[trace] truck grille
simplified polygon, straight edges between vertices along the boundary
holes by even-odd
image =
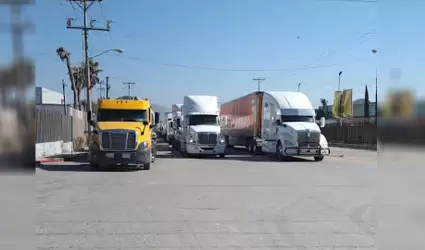
[[[320,141],[320,137],[321,133],[319,132],[311,131],[310,133],[310,137],[307,136],[307,131],[301,131],[297,133],[298,135],[298,143],[302,143],[309,142],[319,143]]]
[[[218,135],[215,133],[210,133],[200,132],[202,133],[198,133],[198,143],[202,145],[216,145],[218,140]]]
[[[136,146],[136,133],[133,131],[103,131],[101,134],[101,138],[102,148],[106,150],[134,150]]]

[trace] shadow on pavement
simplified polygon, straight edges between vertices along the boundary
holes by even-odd
[[[131,172],[143,170],[143,169],[128,168],[118,167],[110,167],[97,170],[95,170],[91,169],[89,164],[68,164],[64,163],[66,164],[41,164],[36,168],[47,171],[66,172]]]
[[[193,155],[195,156],[186,157],[176,150],[174,150],[167,146],[162,149],[164,150],[158,150],[157,159],[166,158],[173,159],[171,158],[178,159],[206,159],[229,160],[241,161],[254,162],[283,162],[276,160],[273,156],[263,155],[250,155],[246,149],[237,148],[233,148],[227,149],[226,155],[224,158],[220,158],[217,156]],[[314,160],[312,159],[302,158],[296,157],[292,157],[285,161],[288,162],[309,162]]]
[[[303,158],[295,157],[291,157],[284,161],[278,161],[277,159],[270,155],[260,154],[254,155],[250,155],[246,149],[242,148],[229,148],[231,149],[227,149],[226,157],[224,158],[220,158],[220,160],[235,160],[239,161],[258,162],[274,162],[278,163],[285,162],[310,162],[314,160],[312,159]]]

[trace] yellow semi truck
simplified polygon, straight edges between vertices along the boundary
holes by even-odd
[[[128,167],[134,165],[138,168],[149,170],[151,163],[155,162],[156,150],[156,136],[153,131],[156,121],[159,121],[159,112],[153,112],[149,99],[142,99],[126,96],[115,99],[100,99],[98,102],[98,109],[96,121],[91,120],[89,121],[93,128],[92,140],[89,149],[89,159],[91,167],[94,170],[111,166],[119,166]]]

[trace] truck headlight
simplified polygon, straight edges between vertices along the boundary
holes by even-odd
[[[225,140],[224,136],[220,136],[219,139],[219,143],[221,144],[225,144]]]
[[[148,146],[148,142],[147,141],[143,141],[143,142],[139,144],[139,149],[141,149],[142,150],[147,148]]]
[[[192,139],[189,139],[188,142],[190,143],[194,143],[196,142]]]

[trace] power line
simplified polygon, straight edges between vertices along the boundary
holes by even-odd
[[[344,2],[361,3],[378,3],[378,0],[319,0],[317,1],[326,2]]]
[[[320,68],[340,65],[341,64],[336,64],[320,65],[304,67],[292,68],[269,69],[229,69],[221,68],[205,67],[201,67],[182,64],[168,63],[159,62],[150,60],[148,60],[136,57],[128,57],[124,56],[124,58],[131,60],[140,61],[153,64],[172,67],[178,67],[182,68],[193,69],[209,71],[213,71],[234,72],[276,72],[297,70],[308,69]]]
[[[359,44],[353,45],[352,46],[339,48],[331,51],[325,51],[320,54],[317,59],[309,63],[299,67],[294,68],[260,69],[231,69],[208,67],[202,67],[182,64],[172,63],[156,62],[158,61],[149,60],[137,57],[131,57],[125,56],[123,57],[132,60],[141,61],[143,62],[165,66],[176,67],[189,69],[193,69],[209,71],[237,72],[288,72],[292,74],[297,71],[310,69],[321,68],[326,68],[330,67],[339,66],[339,64],[315,65],[318,62],[326,58],[346,50],[348,50]],[[371,35],[375,34],[375,30],[373,29],[366,32],[364,32],[359,36],[353,40],[357,41],[365,38]],[[361,41],[360,44],[364,42],[365,41]]]

